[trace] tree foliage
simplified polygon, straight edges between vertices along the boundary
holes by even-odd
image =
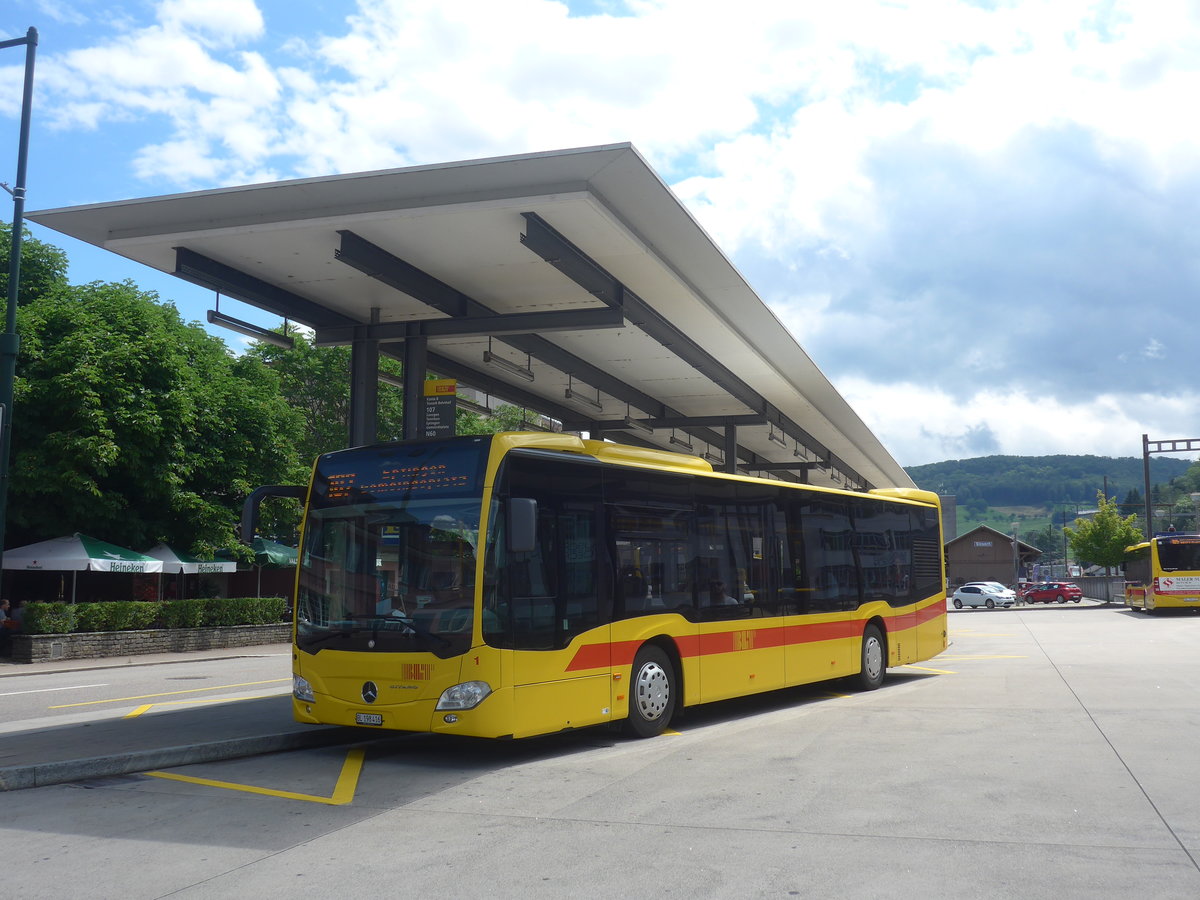
[[[960,507],[979,501],[984,507],[1045,506],[1065,502],[1089,503],[1107,475],[1109,492],[1118,495],[1136,488],[1143,483],[1143,463],[1140,457],[1113,458],[1084,455],[1064,455],[1025,457],[997,455],[972,459],[949,461],[906,468],[907,472],[919,486],[925,489],[956,496]],[[1189,469],[1189,461],[1160,456],[1151,459],[1152,478],[1165,483],[1184,475]],[[1200,467],[1196,467],[1196,478],[1200,485]]]
[[[18,292],[18,306],[24,306],[66,285],[69,258],[63,250],[33,238],[25,228],[22,232],[21,262]],[[2,274],[3,296],[7,297],[9,263],[11,253],[12,223],[0,223],[0,270]]]
[[[347,447],[349,433],[351,348],[346,346],[316,347],[304,333],[289,332],[295,343],[291,349],[260,342],[251,343],[246,355],[266,365],[277,375],[282,397],[302,418],[304,428],[296,449],[304,466],[310,466],[319,455]],[[403,392],[394,386],[379,384],[376,440],[391,440],[401,437],[403,426]],[[383,356],[378,364],[381,372],[398,377],[401,369],[395,360]]]
[[[1089,519],[1077,519],[1074,526],[1064,528],[1076,559],[1107,567],[1119,566],[1122,562],[1124,548],[1140,541],[1142,536],[1137,527],[1135,515],[1121,517],[1115,499],[1109,500],[1101,492],[1097,492],[1098,511]]]
[[[34,298],[19,311],[22,341],[16,382],[8,530],[13,544],[80,531],[140,549],[162,540],[200,555],[235,542],[233,529],[242,500],[256,485],[294,480],[300,471],[295,450],[302,429],[300,418],[280,396],[277,377],[256,359],[232,357],[221,341],[182,321],[175,309],[128,281],[56,288]]]

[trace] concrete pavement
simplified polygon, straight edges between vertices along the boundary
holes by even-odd
[[[377,732],[361,729],[305,725],[292,721],[289,693],[274,696],[192,706],[154,715],[115,717],[111,711],[0,722],[0,792],[295,749],[351,743],[379,736]],[[106,659],[64,660],[20,665],[0,658],[0,695],[20,691],[21,676],[219,659],[290,653],[290,644],[281,644]],[[1099,606],[1102,602],[1085,598],[1082,606]],[[1026,608],[1054,609],[1054,604]]]
[[[306,726],[292,721],[289,693],[274,696],[189,706],[161,714],[117,717],[111,712],[81,712],[73,715],[0,722],[0,792],[287,750],[361,741],[365,732],[351,728]],[[0,661],[0,695],[20,692],[24,676],[65,672],[87,672],[118,667],[153,665],[290,652],[290,644],[91,660],[64,660],[27,665]]]

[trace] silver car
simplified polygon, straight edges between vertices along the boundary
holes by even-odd
[[[951,598],[955,609],[961,609],[965,606],[970,607],[985,607],[990,609],[997,607],[1012,607],[1015,603],[1015,595],[1013,591],[997,584],[991,583],[968,583],[955,590]]]

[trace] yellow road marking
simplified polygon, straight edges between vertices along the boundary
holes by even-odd
[[[154,704],[145,704],[137,707],[122,718],[128,719],[137,717],[155,707],[178,706],[209,703],[236,702],[244,700],[264,699],[270,697],[275,697],[281,695],[257,695],[252,696],[233,698],[226,697],[198,698],[166,702]]]
[[[261,681],[224,685],[219,685],[201,688],[109,699],[110,700],[96,700],[48,707],[50,709],[58,709],[110,703],[126,702],[136,700],[195,693],[275,683],[288,682],[290,678],[284,678]]]
[[[936,669],[928,667],[919,666],[910,664],[907,664],[903,667],[938,674],[958,674],[957,672],[949,670]]]
[[[256,786],[195,777],[159,771],[154,771],[143,773],[149,776],[169,780],[281,798],[332,805],[348,805],[353,800],[363,763],[364,750],[359,748],[349,750],[332,794],[328,797],[276,790]]]

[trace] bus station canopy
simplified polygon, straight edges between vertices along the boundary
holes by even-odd
[[[708,455],[715,468],[851,488],[913,487],[913,482],[655,172],[629,143],[243,186],[29,213],[35,222],[314,329],[317,342],[355,347],[354,374],[358,421],[374,416],[377,354],[397,356],[423,379],[426,370],[561,422],[565,427],[636,444]],[[229,315],[214,309],[209,320],[228,323]],[[372,434],[373,417],[356,434]]]

